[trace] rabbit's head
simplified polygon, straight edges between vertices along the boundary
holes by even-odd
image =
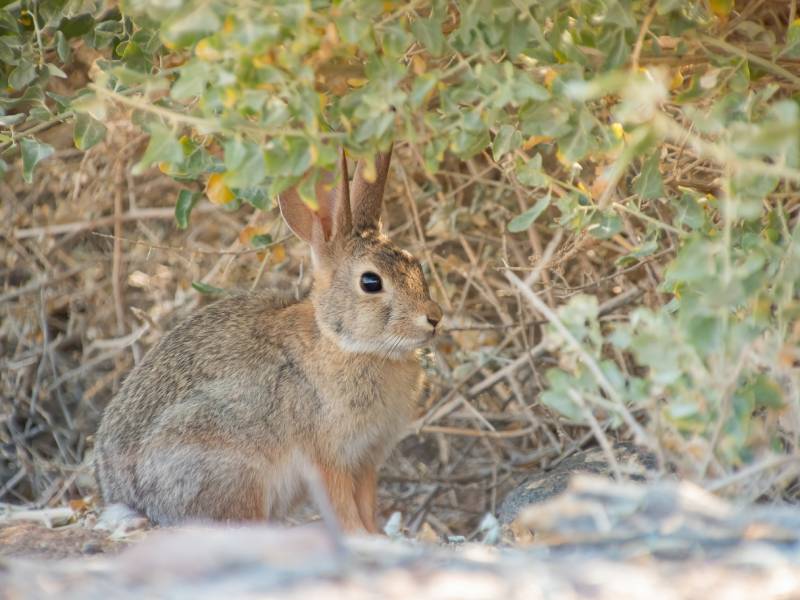
[[[315,212],[303,201],[295,187],[278,196],[282,215],[293,232],[311,245],[314,265],[314,284],[311,296],[318,325],[323,334],[334,340],[342,350],[396,357],[402,356],[430,341],[442,316],[441,308],[432,300],[419,262],[408,252],[394,245],[381,233],[380,222],[383,194],[392,151],[375,157],[373,175],[368,182],[365,172],[373,165],[358,164],[351,186],[348,176],[346,159],[341,151],[337,175],[330,174],[314,186],[318,208]]]

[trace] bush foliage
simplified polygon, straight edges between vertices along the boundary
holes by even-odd
[[[176,199],[177,225],[184,228],[200,195],[231,208],[246,203],[266,211],[277,193],[300,180],[300,193],[313,205],[313,184],[320,171],[333,166],[339,145],[355,157],[368,157],[393,142],[407,142],[419,148],[426,169],[434,174],[448,153],[464,159],[483,153],[524,193],[528,208],[500,226],[513,235],[538,225],[603,239],[627,239],[631,250],[618,264],[621,269],[669,252],[673,257],[659,284],[664,303],[656,309],[639,307],[612,328],[599,325],[597,300],[590,294],[575,295],[551,317],[546,342],[560,360],[546,374],[548,389],[539,399],[570,421],[591,422],[593,410],[612,415],[617,425],[631,427],[667,458],[688,465],[688,474],[705,479],[713,462],[729,469],[796,448],[800,399],[800,221],[795,193],[800,177],[800,78],[784,65],[800,58],[800,21],[791,21],[780,34],[732,13],[732,1],[686,2],[679,0],[477,0],[389,2],[372,1],[128,0],[116,8],[79,0],[24,0],[7,4],[0,16],[0,82],[10,93],[0,99],[0,147],[7,162],[20,155],[26,181],[54,150],[36,137],[50,123],[73,118],[75,146],[84,151],[103,139],[105,114],[115,106],[130,109],[136,123],[151,135],[139,167],[154,165],[187,185]],[[69,98],[51,91],[50,80],[64,77],[76,41],[102,51],[87,88]],[[665,156],[691,152],[716,175],[702,182],[663,172]],[[695,456],[671,455],[687,439],[699,441]],[[632,218],[646,233],[635,240],[624,226]],[[442,209],[450,227],[458,227],[457,217]]]

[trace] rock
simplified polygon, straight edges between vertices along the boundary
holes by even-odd
[[[738,508],[688,484],[672,482],[619,484],[604,477],[576,476],[565,493],[530,508],[519,518],[536,532],[534,544],[526,549],[464,542],[460,544],[424,544],[405,539],[392,540],[381,536],[355,536],[336,541],[318,524],[288,529],[262,525],[227,527],[196,526],[151,531],[123,553],[47,561],[10,558],[0,561],[0,596],[22,600],[48,598],[91,600],[155,598],[190,598],[197,600],[225,598],[261,598],[362,600],[366,598],[436,600],[455,598],[462,600],[553,598],[606,600],[635,599],[756,598],[766,600],[800,597],[800,509],[793,507]]]
[[[498,516],[501,524],[509,526],[526,506],[541,503],[564,491],[567,487],[571,477],[576,473],[585,473],[614,476],[605,454],[600,448],[592,448],[574,454],[561,462],[553,470],[536,473],[528,477],[505,497],[499,509]],[[624,476],[632,480],[644,480],[648,471],[655,469],[656,459],[652,453],[629,442],[620,442],[613,446],[614,455]]]
[[[529,506],[521,511],[514,523],[517,528],[523,527],[531,533],[532,546],[547,546],[551,552],[579,549],[583,555],[624,560],[646,555],[669,560],[694,560],[701,556],[716,559],[738,548],[742,559],[750,560],[771,555],[780,548],[794,553],[800,540],[800,511],[795,507],[770,505],[737,507],[689,482],[661,481],[644,485],[635,482],[617,483],[605,477],[578,474],[570,482],[566,491],[542,503]],[[741,552],[749,544],[748,553]]]

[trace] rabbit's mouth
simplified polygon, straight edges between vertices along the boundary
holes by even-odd
[[[362,341],[343,336],[337,336],[337,345],[346,352],[372,354],[380,356],[384,356],[393,359],[400,359],[408,357],[408,355],[430,343],[433,338],[433,334],[429,334],[425,336],[411,337],[392,335],[381,341]]]

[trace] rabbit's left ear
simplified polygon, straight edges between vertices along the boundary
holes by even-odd
[[[352,215],[353,227],[357,230],[380,229],[380,219],[382,210],[385,185],[388,175],[391,159],[392,147],[385,153],[380,153],[376,155],[372,164],[368,164],[363,160],[359,161],[354,176],[352,195]]]
[[[338,174],[326,173],[315,183],[315,195],[318,206],[318,211],[312,210],[302,199],[295,186],[290,188],[279,194],[279,204],[282,216],[292,231],[300,238],[314,246],[316,250],[321,250],[321,246],[337,237],[349,235],[352,229],[352,222],[347,165],[343,148],[340,152]]]

